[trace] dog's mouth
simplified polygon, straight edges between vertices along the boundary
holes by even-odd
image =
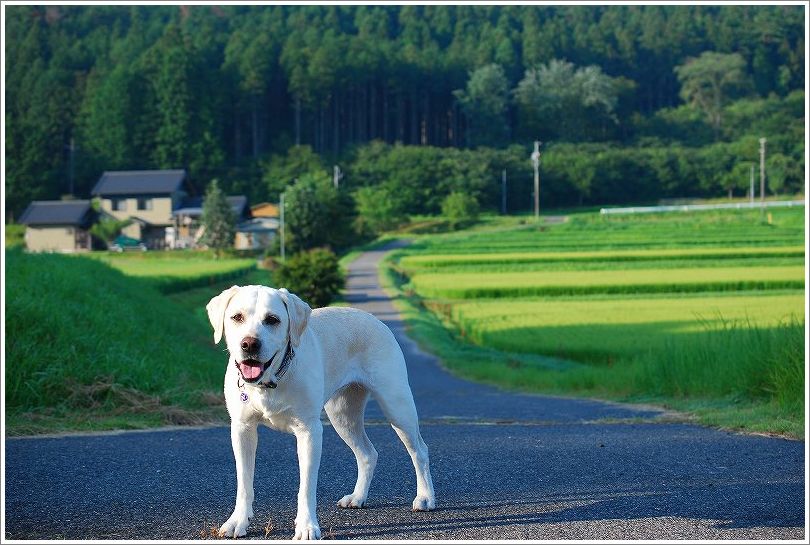
[[[237,366],[245,381],[249,382],[253,382],[259,379],[265,370],[268,362],[262,363],[254,359],[248,359],[238,362]]]

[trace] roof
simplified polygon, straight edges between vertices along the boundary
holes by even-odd
[[[254,232],[268,232],[277,231],[279,226],[279,221],[274,218],[254,218],[241,223],[236,226],[236,231],[245,233]]]
[[[264,202],[251,207],[251,212],[254,217],[279,217],[279,210],[278,205],[272,203],[268,203]]]
[[[203,202],[203,197],[198,196],[194,197],[188,197],[183,200],[180,207],[172,212],[172,215],[200,216],[202,214]],[[233,210],[237,217],[241,217],[245,214],[247,206],[247,197],[243,195],[231,196],[226,197]]]
[[[132,171],[105,171],[96,184],[92,191],[92,195],[121,195],[144,194],[169,194],[178,191],[186,177],[186,171],[182,169],[177,170],[154,170]]]
[[[89,200],[77,200],[73,201],[32,201],[21,216],[19,222],[28,225],[74,225],[78,226],[86,223],[88,214],[91,210],[91,204]]]

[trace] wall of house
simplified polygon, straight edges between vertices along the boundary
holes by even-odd
[[[254,231],[252,232],[236,232],[234,245],[235,249],[261,249],[270,247],[275,237],[275,232],[269,231]]]
[[[90,248],[76,248],[76,232],[78,228],[71,226],[57,226],[39,227],[27,226],[25,234],[25,240],[28,250],[34,252],[40,252],[51,251],[64,252],[85,251]]]
[[[126,210],[113,210],[112,205],[112,199],[108,198],[101,199],[101,206],[103,210],[118,219],[125,219],[135,216],[155,225],[169,225],[172,223],[171,214],[173,209],[177,207],[175,201],[179,202],[179,197],[166,195],[166,196],[152,196],[152,210],[139,210],[137,207],[138,201],[138,197],[122,197],[121,199],[126,202]]]
[[[133,222],[133,223],[122,229],[121,232],[125,236],[140,240],[142,239],[142,229],[141,224],[137,222]]]

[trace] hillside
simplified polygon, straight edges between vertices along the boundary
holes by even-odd
[[[6,123],[7,139],[6,212],[16,218],[31,199],[58,198],[70,190],[84,198],[103,170],[186,168],[199,193],[216,177],[227,191],[247,194],[253,202],[272,201],[295,179],[313,169],[330,173],[335,162],[347,173],[343,184],[352,190],[375,183],[361,159],[371,144],[433,150],[420,156],[427,165],[442,166],[438,198],[428,194],[426,211],[414,205],[407,213],[436,213],[435,201],[472,176],[495,188],[503,168],[520,188],[509,200],[512,209],[528,208],[529,155],[533,140],[543,140],[552,188],[542,201],[550,205],[656,199],[665,196],[716,196],[747,189],[749,164],[758,159],[757,139],[767,136],[769,192],[802,189],[805,31],[802,6],[472,6],[50,6],[6,6]],[[700,68],[719,69],[724,83],[706,101]],[[512,146],[517,150],[496,160],[479,159],[489,148],[504,152]],[[498,208],[498,197],[477,189],[484,208]],[[409,183],[429,178],[420,168]],[[436,151],[465,149],[464,155]],[[397,175],[388,170],[385,182]]]
[[[6,250],[5,393],[8,433],[17,434],[64,428],[73,429],[125,428],[171,424],[199,423],[225,417],[220,393],[225,362],[221,350],[213,345],[209,326],[203,312],[190,312],[160,293],[145,280],[130,277],[96,260],[52,254],[35,255]]]

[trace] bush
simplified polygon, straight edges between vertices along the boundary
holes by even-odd
[[[404,211],[404,207],[396,192],[384,186],[376,187],[363,187],[357,190],[354,195],[357,216],[354,223],[355,230],[358,234],[373,237],[383,232],[395,229],[406,223],[408,218]]]
[[[345,192],[340,192],[334,187],[330,178],[324,174],[315,174],[310,173],[302,176],[297,183],[286,190],[285,218],[288,237],[286,242],[288,250],[295,252],[326,246],[335,249],[345,248],[351,244],[352,238],[350,230],[353,212],[349,195]]]
[[[336,256],[331,250],[324,248],[317,248],[304,252],[300,252],[290,258],[278,268],[275,274],[277,285],[286,288],[297,295],[310,304],[314,308],[328,306],[335,298],[344,286],[345,280]]]
[[[451,228],[455,229],[473,222],[477,220],[479,211],[479,206],[477,201],[473,196],[460,192],[453,192],[446,197],[442,202],[441,208],[443,214],[450,224]]]

